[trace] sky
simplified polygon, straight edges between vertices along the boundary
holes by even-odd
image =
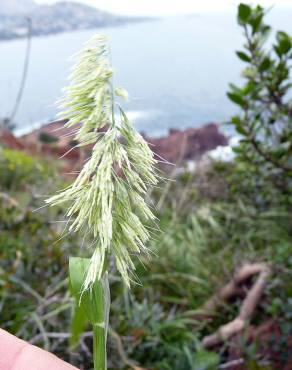
[[[205,12],[234,10],[236,6],[240,1],[234,0],[79,0],[78,2],[94,6],[100,9],[119,14],[142,16],[157,16],[174,15],[189,14]],[[268,7],[273,5],[280,6],[282,5],[292,7],[292,0],[259,0],[255,1],[251,0],[246,2],[251,4],[256,3]],[[51,4],[60,0],[36,0],[36,2],[44,4]]]

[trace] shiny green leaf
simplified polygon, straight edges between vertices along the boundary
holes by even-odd
[[[245,53],[241,51],[236,51],[237,56],[242,60],[246,62],[250,62],[251,60],[251,58]]]
[[[239,95],[234,93],[227,93],[227,97],[228,96],[230,100],[239,105],[243,107],[244,105],[245,107],[246,103],[244,99]]]
[[[241,3],[238,8],[238,19],[240,23],[246,23],[248,20],[252,12],[252,11],[251,7],[246,4]]]

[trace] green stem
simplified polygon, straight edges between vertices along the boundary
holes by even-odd
[[[109,286],[106,272],[103,277],[100,281],[95,282],[94,287],[94,292],[92,292],[93,310],[94,318],[92,323],[93,325],[93,350],[94,370],[106,370],[107,368],[106,339],[107,340],[108,317],[109,313],[109,303],[110,299],[109,294]]]
[[[84,280],[90,264],[90,259],[77,257],[70,257],[69,263],[70,283],[72,292],[77,301],[79,315],[81,314],[80,320],[84,321],[82,325],[85,323],[84,319],[89,320],[93,328],[93,354],[94,370],[107,370],[107,361],[106,348],[110,302],[110,293],[107,268],[107,262],[105,263],[102,278],[94,282],[90,288],[86,290],[82,290],[84,286]]]
[[[93,354],[94,366],[94,370],[106,370],[107,367],[106,362],[106,342],[105,329],[94,324],[93,329]]]

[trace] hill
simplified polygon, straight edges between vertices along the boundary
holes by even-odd
[[[0,14],[5,15],[10,15],[12,16],[18,14],[24,14],[30,12],[38,7],[38,5],[32,0],[1,0],[1,3]]]
[[[49,5],[38,5],[30,0],[3,0],[0,11],[0,40],[26,37],[28,30],[28,17],[31,21],[32,27],[32,36],[46,35],[68,31],[89,29],[101,27],[114,26],[128,22],[137,21],[137,19],[114,15],[83,4],[68,1],[64,1]]]

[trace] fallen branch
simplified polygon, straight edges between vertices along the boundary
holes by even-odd
[[[246,281],[253,276],[260,273],[262,271],[267,268],[266,264],[260,263],[255,263],[253,264],[248,264],[241,267],[234,275],[231,281],[226,285],[217,293],[212,296],[203,306],[200,310],[209,314],[210,314],[214,311],[220,306],[223,301],[227,301],[242,292],[242,290],[240,287],[241,284]]]
[[[212,347],[230,338],[237,333],[243,330],[251,318],[259,302],[265,288],[268,278],[271,273],[270,268],[265,264],[250,264],[242,267],[235,275],[231,282],[226,285],[218,294],[214,296],[204,305],[203,309],[209,311],[214,311],[218,306],[222,300],[226,301],[236,294],[240,285],[254,275],[259,274],[257,279],[247,294],[243,302],[238,316],[232,321],[220,327],[214,334],[204,337],[202,343],[205,348]]]

